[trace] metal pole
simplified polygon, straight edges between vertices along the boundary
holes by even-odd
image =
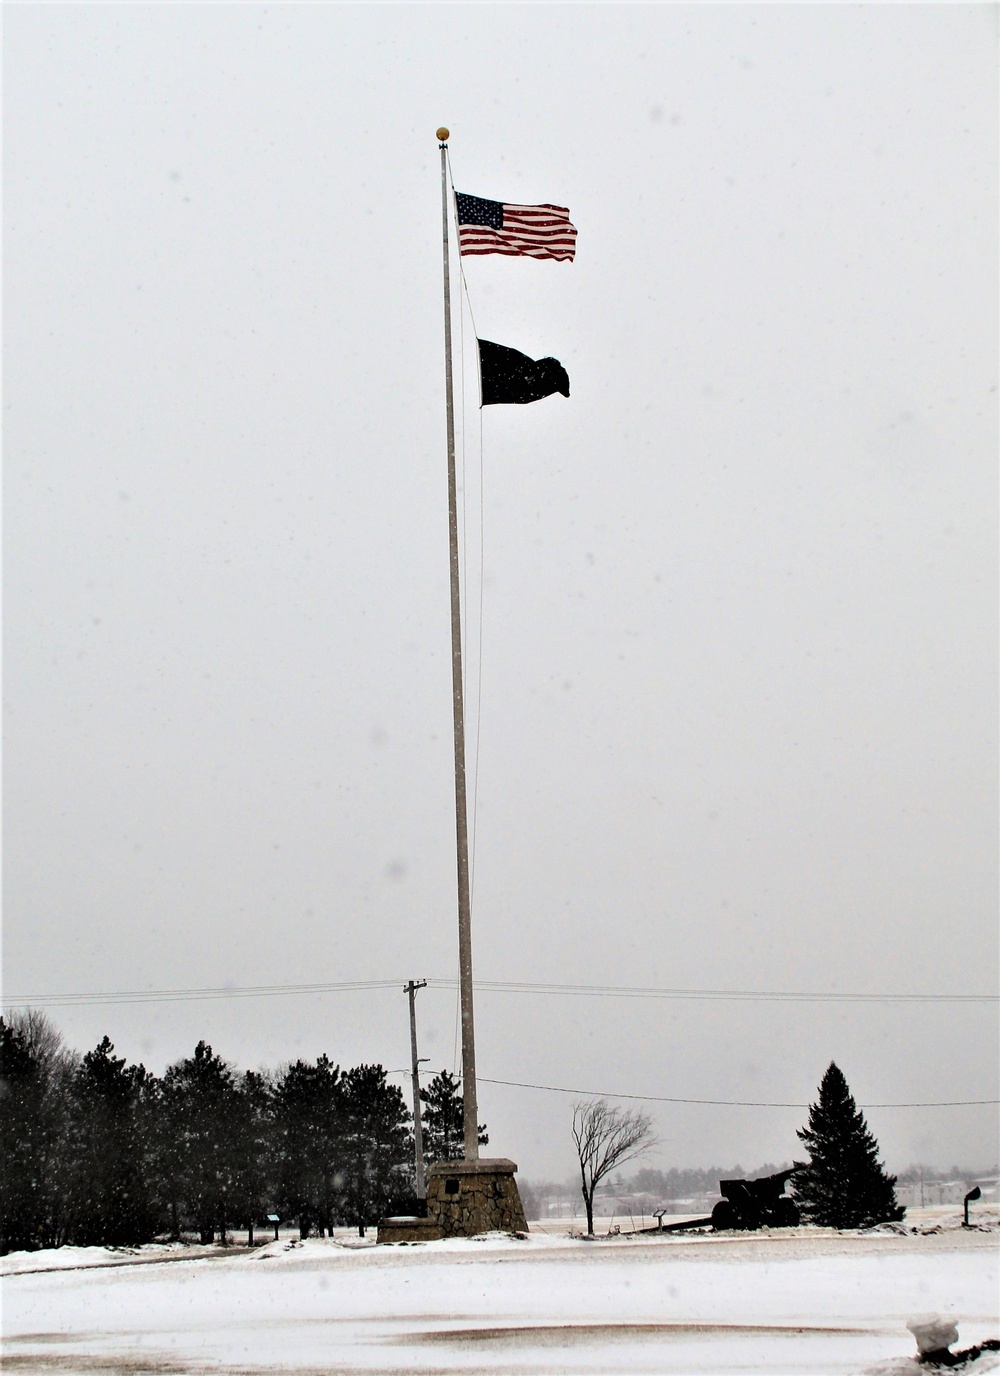
[[[449,131],[443,128],[437,131],[441,158],[446,387],[452,652],[459,940],[465,1160],[478,1161],[478,1123],[474,1029],[470,894],[469,877],[460,600],[452,347],[447,170],[447,142]]]
[[[415,982],[411,979],[404,988],[409,998],[413,1107],[415,1151],[416,1193],[419,1199],[426,1199],[426,1193],[419,1081],[419,1063],[417,1049],[415,1003],[415,991],[426,986],[426,981]]]

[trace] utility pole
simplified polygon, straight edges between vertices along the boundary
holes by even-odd
[[[416,1017],[415,1012],[415,994],[417,990],[426,987],[426,981],[416,981],[410,980],[403,990],[408,994],[409,1004],[412,1075],[413,1112],[415,1147],[416,1192],[418,1198],[425,1199],[426,1193],[419,1082],[419,1063],[417,1051]]]

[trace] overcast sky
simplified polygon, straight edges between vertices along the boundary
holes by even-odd
[[[85,1051],[103,1035],[158,1073],[204,1038],[241,1068],[317,1056],[408,1065],[406,979],[457,975],[438,125],[449,125],[455,187],[489,199],[567,205],[579,233],[576,263],[465,259],[472,312],[462,311],[470,777],[475,783],[474,961],[477,980],[766,993],[997,995],[997,100],[995,6],[339,5],[9,5],[5,6],[5,997],[386,979],[383,991],[51,1008],[69,1043]],[[494,1152],[535,1178],[572,1172],[571,1094],[491,1085],[491,1080],[672,1098],[807,1104],[833,1058],[862,1105],[997,1099],[998,1022],[994,1003],[648,999],[481,990],[476,1001],[480,1104]],[[652,1104],[660,1140],[650,1165],[791,1160],[803,1109]],[[890,1166],[996,1160],[996,1107],[874,1109],[867,1115]],[[483,413],[475,402],[475,328],[482,336],[565,364],[572,395]],[[421,1048],[432,1070],[455,1067],[456,995],[441,986],[418,995]]]

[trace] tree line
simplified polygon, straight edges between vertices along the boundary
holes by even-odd
[[[414,1206],[414,1153],[411,1112],[380,1064],[342,1069],[323,1054],[314,1062],[299,1060],[273,1071],[239,1071],[200,1040],[193,1054],[169,1066],[161,1078],[117,1055],[108,1036],[82,1057],[64,1047],[60,1033],[44,1014],[30,1010],[0,1021],[0,1252],[75,1244],[133,1246],[164,1235],[176,1239],[193,1232],[206,1244],[238,1228],[252,1232],[270,1213],[297,1222],[301,1235],[330,1233],[334,1226],[357,1225],[361,1233],[385,1214]],[[428,1160],[455,1159],[463,1154],[463,1107],[459,1080],[442,1070],[421,1093],[424,1150]]]

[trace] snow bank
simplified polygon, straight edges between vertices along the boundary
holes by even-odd
[[[214,1257],[230,1257],[241,1253],[252,1254],[232,1244],[198,1245],[182,1242],[144,1244],[134,1247],[112,1247],[108,1246],[76,1247],[68,1246],[30,1251],[16,1251],[0,1256],[0,1276],[45,1271],[63,1271],[102,1267],[115,1267]]]
[[[966,1345],[998,1335],[1000,1272],[994,1238],[978,1233],[817,1238],[800,1229],[798,1236],[697,1239],[613,1239],[597,1244],[565,1238],[497,1236],[388,1247],[347,1245],[347,1239],[284,1240],[253,1251],[233,1248],[171,1264],[121,1264],[10,1274],[4,1282],[5,1352],[22,1374],[64,1369],[110,1374],[122,1371],[289,1373],[406,1373],[411,1376],[489,1373],[529,1376],[603,1373],[754,1374],[770,1376],[856,1376],[862,1372],[919,1374],[908,1319],[931,1310],[955,1317]]]

